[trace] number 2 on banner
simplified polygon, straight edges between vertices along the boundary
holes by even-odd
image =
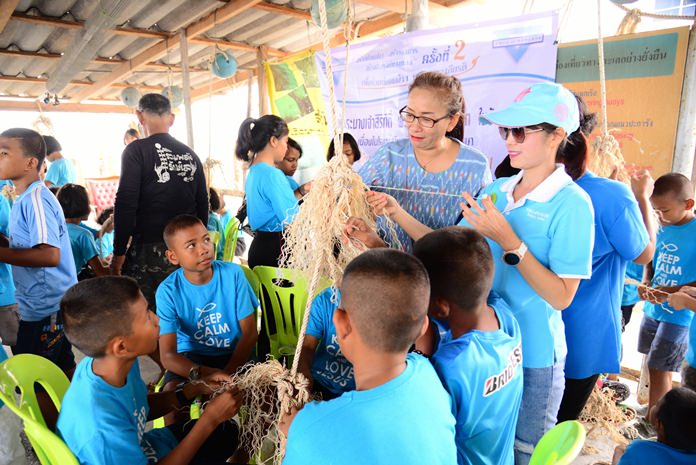
[[[455,43],[455,47],[457,47],[457,51],[454,57],[455,60],[464,60],[465,58],[464,49],[466,45],[464,40],[457,40]]]

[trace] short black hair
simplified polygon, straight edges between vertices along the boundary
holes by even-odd
[[[54,196],[57,196],[58,191],[60,190],[61,186],[52,185],[49,187],[48,188]]]
[[[171,104],[168,98],[161,94],[155,93],[148,93],[141,97],[138,104],[138,111],[160,116],[171,113]]]
[[[120,336],[128,336],[132,335],[133,315],[130,308],[137,300],[140,295],[140,289],[136,281],[130,277],[116,276],[105,276],[84,280],[74,285],[66,292],[61,301],[60,306],[64,323],[64,331],[69,341],[81,351],[91,357],[104,357],[107,344],[114,338]]]
[[[414,256],[397,250],[383,248],[366,251],[351,261],[346,267],[342,281],[341,307],[348,312],[355,327],[362,340],[373,349],[390,353],[406,352],[415,342],[426,318],[429,302],[429,279],[423,264]]]
[[[209,197],[210,211],[214,212],[220,209],[221,204],[219,195],[215,189],[211,187],[209,190]]]
[[[47,156],[55,152],[59,152],[63,149],[61,145],[55,137],[48,135],[44,135],[43,138],[46,145],[46,154]]]
[[[96,221],[99,225],[103,225],[114,212],[114,207],[107,207],[100,213],[96,220]]]
[[[124,137],[124,138],[128,136],[135,137],[133,138],[140,139],[140,134],[138,130],[133,128],[130,128],[125,132]]]
[[[47,154],[46,148],[46,144],[43,137],[37,132],[33,130],[25,128],[12,128],[2,132],[0,136],[19,140],[24,154],[25,156],[37,159],[37,170],[39,173]]]
[[[662,424],[664,428],[665,443],[670,446],[677,449],[691,452],[696,450],[696,417],[696,392],[684,387],[672,389],[665,394],[659,407],[656,414],[657,418]]]
[[[83,186],[75,184],[69,183],[62,186],[58,191],[56,196],[63,210],[65,218],[68,219],[82,218],[89,215],[91,211],[87,190]]]
[[[414,244],[414,255],[422,261],[428,273],[431,287],[431,299],[442,298],[462,310],[474,310],[486,300],[491,290],[494,272],[494,263],[490,247],[484,236],[474,229],[458,226],[452,226],[433,231],[425,235]]]
[[[188,214],[181,214],[170,220],[166,225],[163,232],[163,238],[168,248],[170,248],[170,239],[179,231],[197,225],[201,225],[207,229],[207,225],[204,225],[202,221],[198,217]]]
[[[298,159],[302,157],[303,153],[303,150],[299,143],[295,140],[289,137],[288,140],[287,145],[292,148],[298,151],[299,154]]]
[[[680,173],[673,172],[660,176],[655,182],[652,197],[660,197],[666,195],[670,195],[680,201],[685,201],[694,198],[694,187],[690,180],[684,175]]]
[[[354,155],[354,163],[361,159],[361,153],[357,142],[353,136],[349,133],[343,133],[343,144],[347,143],[349,144]],[[329,161],[333,158],[335,154],[334,145],[334,140],[332,139],[329,146],[327,153],[327,161]],[[342,147],[341,150],[342,153]]]

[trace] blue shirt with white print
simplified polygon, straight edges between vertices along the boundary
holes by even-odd
[[[232,354],[241,335],[239,321],[253,314],[258,306],[258,302],[240,266],[235,263],[216,261],[212,261],[213,277],[208,283],[201,285],[192,284],[186,278],[181,268],[172,273],[158,288],[156,294],[157,313],[160,319],[160,334],[177,333],[177,353],[191,352],[208,355]]]
[[[573,379],[583,379],[599,373],[618,373],[620,369],[621,347],[621,301],[626,265],[640,255],[649,243],[649,237],[637,202],[629,187],[622,183],[597,176],[587,172],[575,182],[590,196],[595,214],[595,237],[592,260],[592,278],[581,281],[571,305],[562,312],[568,351],[565,366],[565,377]]]
[[[500,178],[484,188],[482,194],[490,197],[497,209],[501,211],[517,235],[527,246],[530,253],[544,266],[560,277],[586,279],[591,276],[594,235],[594,218],[592,205],[588,195],[568,176],[562,165],[557,165],[556,170],[533,190],[515,202],[512,193],[524,174],[524,170],[510,178]],[[566,357],[566,345],[562,315],[531,288],[516,266],[507,265],[502,258],[505,251],[495,242],[488,238],[495,264],[495,271],[492,290],[506,301],[520,325],[524,355],[523,366],[527,368],[546,368]],[[464,218],[459,225],[470,226]]]
[[[652,263],[654,272],[652,282],[652,287],[681,285],[696,281],[696,217],[686,224],[663,226],[658,230],[656,248]],[[687,310],[677,311],[666,303],[656,304],[645,302],[643,311],[646,315],[655,320],[661,321],[682,326],[689,326],[695,312]]]
[[[382,191],[394,197],[403,208],[419,221],[433,229],[449,226],[455,223],[460,211],[461,192],[467,192],[476,195],[483,186],[491,182],[492,178],[488,159],[483,153],[454,139],[460,145],[457,157],[450,167],[441,172],[433,173],[422,167],[416,158],[413,147],[409,139],[405,139],[391,142],[379,148],[358,171],[366,185],[375,191]],[[412,251],[413,240],[396,224],[397,237],[405,251]],[[385,231],[382,219],[377,219],[381,234]]]
[[[314,381],[335,394],[339,394],[355,389],[353,366],[343,355],[337,341],[336,330],[333,320],[333,315],[340,301],[340,291],[329,288],[319,294],[312,303],[306,334],[319,339],[319,343],[312,363],[311,372]]]
[[[523,384],[522,351],[520,329],[507,304],[500,298],[489,299],[489,305],[494,309],[500,328],[495,331],[470,331],[453,340],[450,330],[445,334],[431,360],[442,382],[454,401],[453,410],[456,421],[456,442],[458,453],[458,465],[514,465],[513,451],[516,425],[522,397]]]
[[[82,465],[154,465],[178,445],[177,439],[168,428],[159,428],[146,431],[149,409],[147,398],[147,388],[140,375],[138,360],[135,360],[127,376],[125,385],[118,387],[109,384],[93,372],[93,358],[85,357],[77,366],[71,383],[63,399],[56,430]]]
[[[34,267],[12,266],[12,272],[16,290],[15,296],[19,307],[20,319],[27,321],[38,321],[58,311],[60,302],[67,289],[77,282],[75,266],[68,232],[62,208],[55,197],[41,180],[32,183],[16,200],[12,208],[10,218],[10,248],[32,248],[43,243],[60,250],[60,260],[58,266]]]

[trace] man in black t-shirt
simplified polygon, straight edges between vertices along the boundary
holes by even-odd
[[[166,224],[174,217],[181,214],[189,214],[199,217],[207,226],[209,207],[205,176],[201,162],[191,148],[173,138],[168,132],[174,121],[169,100],[162,95],[151,93],[141,97],[136,114],[148,137],[131,142],[122,153],[121,177],[115,201],[114,222],[114,251],[111,266],[113,273],[128,275],[137,280],[151,309],[155,311],[155,293],[158,286],[175,268],[165,257],[166,246],[163,240],[163,231]]]

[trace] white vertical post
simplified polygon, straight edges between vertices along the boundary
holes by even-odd
[[[412,0],[412,9],[411,14],[407,16],[406,31],[409,32],[427,29],[429,25],[429,15],[428,0]]]
[[[694,29],[696,25],[695,21],[690,33],[686,61],[679,115],[674,157],[672,171],[681,173],[691,179],[694,167],[694,159],[696,155],[696,33]]]
[[[187,140],[187,145],[192,148],[194,147],[193,128],[192,123],[191,94],[189,72],[188,47],[186,33],[184,29],[179,31],[182,76],[182,85],[184,100],[184,104],[186,116]]]

